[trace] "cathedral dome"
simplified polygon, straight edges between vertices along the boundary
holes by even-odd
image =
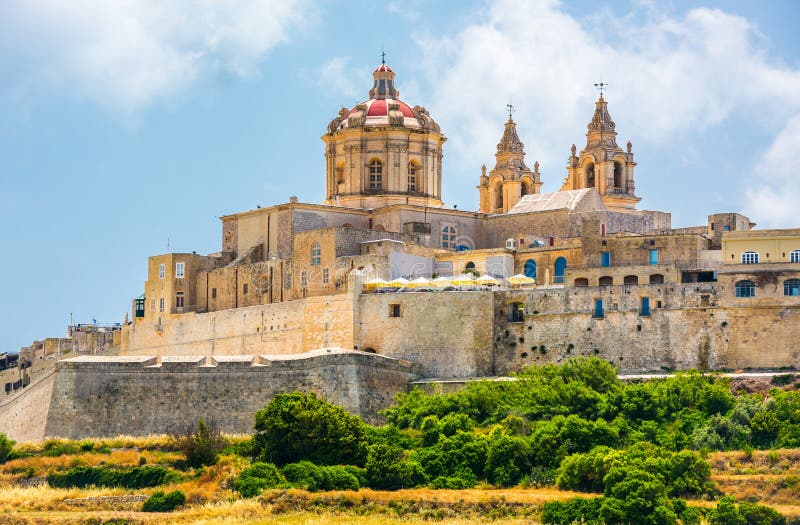
[[[394,85],[395,72],[387,65],[383,63],[373,72],[374,84],[369,93],[369,99],[359,103],[349,110],[343,107],[338,116],[332,120],[328,127],[329,133],[349,128],[364,127],[402,127],[440,132],[439,126],[430,116],[425,108],[420,106],[412,106],[399,99],[399,92]]]

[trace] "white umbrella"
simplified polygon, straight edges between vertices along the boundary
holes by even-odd
[[[451,285],[451,281],[449,278],[445,277],[438,277],[429,282],[433,287],[440,288],[444,288]]]
[[[402,288],[408,285],[409,281],[403,277],[399,277],[390,281],[388,284],[389,287],[396,288]]]
[[[413,280],[408,283],[408,287],[413,288],[426,288],[430,286],[430,281],[424,277],[420,277]]]
[[[487,286],[495,286],[500,284],[500,281],[489,275],[483,275],[474,280],[476,283]]]

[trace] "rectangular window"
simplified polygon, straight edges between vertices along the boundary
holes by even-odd
[[[329,269],[325,267],[322,271],[322,283],[325,285],[329,284]]]
[[[307,273],[304,269],[301,273],[301,288],[305,288],[304,289],[308,287],[307,277]]]
[[[159,312],[164,312],[165,308],[165,300],[164,298],[160,298],[159,301]]]
[[[248,294],[249,288],[249,287],[248,283],[244,283],[242,288],[242,292],[244,296],[245,295]]]
[[[657,249],[650,249],[649,252],[649,264],[652,265],[657,265],[659,261],[659,250]]]
[[[649,297],[642,297],[641,299],[640,312],[640,316],[644,316],[645,317],[650,316],[650,308]]]
[[[212,287],[211,296],[212,299],[216,299],[217,295],[217,289]]]
[[[598,318],[603,318],[604,316],[603,301],[602,299],[596,299],[595,301],[595,305],[593,317]]]
[[[161,263],[163,264],[159,264],[159,279],[165,279],[165,264]]]
[[[155,310],[155,299],[151,299],[151,303],[150,310],[154,312]]]
[[[286,290],[291,289],[292,283],[292,277],[291,273],[286,273],[285,276],[285,281],[284,286]]]
[[[397,318],[401,317],[401,305],[399,304],[390,304],[389,307],[389,317],[392,317]]]
[[[601,252],[601,266],[604,267],[610,267],[611,260],[611,256],[610,252],[604,251],[605,252]]]
[[[177,292],[176,295],[176,308],[178,312],[182,312],[184,307],[184,293],[182,292]]]
[[[724,225],[723,227],[723,231],[725,232],[729,232],[730,230],[730,226],[728,225]]]
[[[184,278],[185,276],[185,263],[183,262],[180,262],[176,263],[175,277],[178,278]]]

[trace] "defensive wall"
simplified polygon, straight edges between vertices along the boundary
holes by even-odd
[[[106,357],[84,356],[59,362],[43,435],[73,438],[113,436],[123,434],[149,435],[183,430],[201,418],[213,420],[224,433],[252,433],[255,412],[265,406],[275,394],[297,390],[313,392],[370,422],[377,422],[379,410],[390,406],[396,393],[405,390],[409,381],[419,377],[412,363],[367,353],[348,350],[326,349],[293,356],[242,355],[238,356],[219,356],[209,359],[200,356],[154,357],[140,356]]]
[[[55,370],[50,370],[46,375],[33,382],[26,388],[17,393],[0,399],[0,432],[4,433],[11,439],[17,441],[34,441],[43,439],[52,394],[55,375]]]

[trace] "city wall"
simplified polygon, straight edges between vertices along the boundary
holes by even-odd
[[[45,376],[41,378],[16,394],[0,399],[0,433],[4,433],[11,439],[19,442],[26,441],[37,441],[43,438],[54,382],[55,374],[52,370]]]
[[[147,435],[181,431],[201,418],[212,420],[224,433],[252,433],[255,411],[262,408],[278,393],[297,391],[315,392],[322,397],[371,422],[379,422],[378,411],[391,405],[395,393],[406,390],[408,382],[419,377],[416,367],[411,363],[363,352],[336,350],[323,350],[292,356],[220,356],[208,359],[198,356],[167,357],[161,358],[143,356],[109,357],[85,356],[59,362],[43,435],[69,438],[104,437],[126,434]]]
[[[167,315],[159,327],[147,322],[124,326],[122,352],[126,355],[191,355],[294,354],[325,347],[353,348],[353,328],[354,322],[353,295],[348,293],[315,297],[299,300],[203,313],[189,313],[174,315]]]

